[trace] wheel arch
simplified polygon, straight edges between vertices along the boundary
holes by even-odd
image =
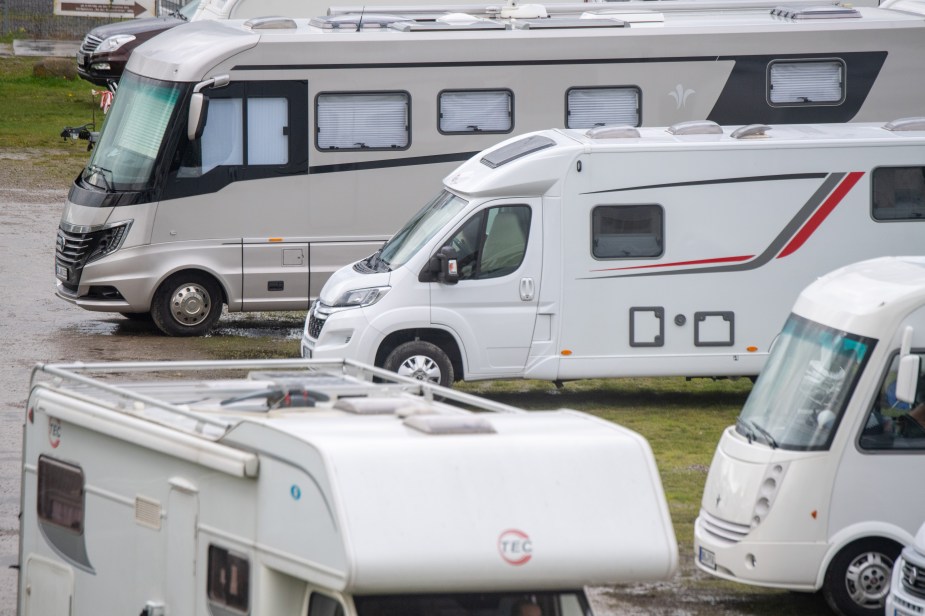
[[[816,590],[822,589],[826,574],[833,560],[843,549],[856,542],[869,539],[892,541],[901,547],[910,544],[914,539],[913,534],[894,524],[876,521],[870,521],[857,523],[839,530],[829,541],[829,546],[820,566],[815,585]]]
[[[464,360],[461,347],[453,334],[449,331],[438,328],[411,328],[396,331],[389,334],[380,342],[375,355],[374,365],[380,367],[384,364],[385,360],[392,351],[403,343],[418,340],[429,342],[441,348],[450,358],[456,380],[464,380]]]
[[[189,273],[204,275],[213,279],[221,291],[222,296],[221,299],[223,304],[229,304],[229,292],[226,286],[226,282],[222,276],[210,268],[202,267],[179,266],[163,273],[151,288],[150,295],[148,302],[149,306],[149,311],[155,294],[168,279],[175,275]]]

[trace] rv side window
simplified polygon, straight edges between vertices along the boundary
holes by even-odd
[[[593,88],[570,88],[566,95],[566,126],[571,129],[591,128],[596,126],[613,125],[621,125],[640,126],[640,90],[635,87],[597,87]]]
[[[438,99],[439,131],[444,134],[489,133],[507,133],[513,129],[513,93],[509,90],[449,91],[440,92]]]
[[[40,455],[38,462],[38,485],[37,506],[39,519],[63,528],[77,535],[82,535],[84,528],[84,476],[80,467]]]
[[[525,205],[488,208],[477,213],[464,223],[445,246],[452,247],[457,253],[459,280],[495,278],[509,274],[518,269],[524,257],[530,230],[531,209]]]
[[[771,104],[786,105],[840,104],[845,98],[844,64],[839,60],[827,60],[825,61],[776,61],[769,64],[768,85],[768,97]]]
[[[317,593],[312,593],[308,609],[308,616],[344,616],[344,609],[340,602],[335,599],[323,594]]]
[[[874,170],[872,176],[872,215],[875,220],[883,221],[902,220],[925,220],[925,167],[885,167]]]
[[[249,562],[246,556],[232,553],[225,549],[211,544],[208,553],[208,569],[207,592],[209,601],[214,605],[246,613],[249,611]]]
[[[597,206],[592,211],[592,255],[598,259],[647,258],[658,257],[663,254],[663,234],[664,224],[662,207],[657,205],[624,205],[619,206]]]
[[[861,449],[873,451],[884,450],[925,450],[925,374],[920,374],[915,403],[911,405],[897,400],[895,394],[895,384],[899,361],[898,353],[894,358],[890,368],[881,384],[879,392],[865,422],[859,442]]]
[[[410,95],[404,92],[382,92],[378,93],[331,93],[319,94],[316,99],[316,147],[320,150],[350,150],[405,149],[410,145]]]

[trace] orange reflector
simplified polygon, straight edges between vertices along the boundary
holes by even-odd
[[[283,240],[283,239],[278,237],[274,237],[272,238],[268,238],[268,241],[271,242],[282,242]]]
[[[811,513],[812,518],[815,519],[817,518],[817,511],[815,510],[814,509]]]
[[[746,350],[749,352],[756,352],[758,349],[758,347],[754,346],[748,346]]]
[[[567,349],[565,349],[561,351],[561,355],[566,356],[568,356],[572,354],[572,351]]]

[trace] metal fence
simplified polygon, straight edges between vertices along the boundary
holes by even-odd
[[[118,21],[108,17],[82,17],[58,15],[54,13],[55,0],[0,0],[0,36],[24,39],[82,40],[87,31],[97,26]],[[158,14],[166,14],[185,4],[185,0],[160,0]]]

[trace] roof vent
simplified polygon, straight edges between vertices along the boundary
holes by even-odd
[[[259,17],[248,20],[244,23],[244,27],[254,30],[289,29],[297,29],[297,24],[293,19],[282,17]]]
[[[430,435],[491,434],[497,432],[489,421],[481,417],[462,415],[423,415],[414,415],[404,420],[404,425]]]
[[[715,122],[707,120],[693,120],[674,124],[667,128],[667,132],[671,134],[680,136],[685,135],[710,134],[723,134],[722,127]]]
[[[895,131],[918,131],[925,130],[925,117],[909,117],[895,120],[888,123],[883,126],[884,130]]]
[[[822,6],[800,7],[793,7],[779,6],[771,10],[771,14],[788,19],[799,20],[832,19],[849,18],[860,18],[862,14],[856,9],[851,7],[832,5],[824,5]]]
[[[397,414],[400,408],[409,406],[409,400],[400,398],[339,398],[332,408],[349,413],[361,415],[374,415]]]
[[[641,137],[639,130],[632,126],[625,125],[621,126],[600,126],[589,129],[585,132],[585,136],[592,139],[608,139],[631,138],[637,138]]]
[[[520,4],[512,3],[505,6],[501,7],[500,13],[502,18],[532,19],[547,18],[548,14],[544,5],[540,4]]]
[[[770,126],[761,124],[751,124],[739,128],[732,132],[730,136],[735,139],[740,139],[763,138],[767,137],[767,131],[772,129]]]
[[[481,158],[480,162],[493,169],[497,168],[514,160],[541,150],[555,145],[555,141],[551,138],[540,135],[534,135],[518,140],[496,149],[488,153]]]

